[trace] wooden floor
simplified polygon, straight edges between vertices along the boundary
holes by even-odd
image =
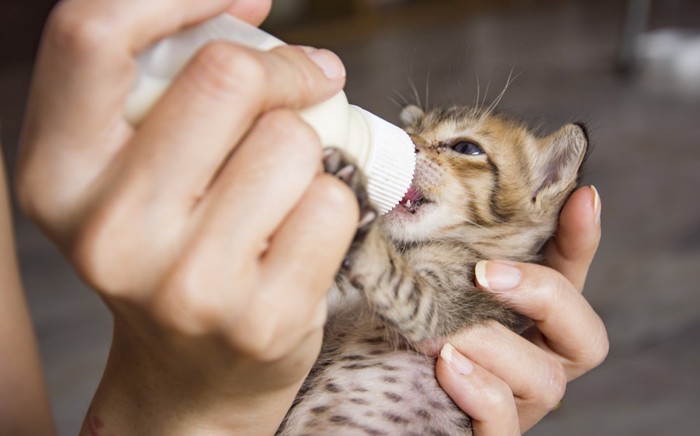
[[[471,13],[439,11],[445,19],[412,20],[405,25],[380,26],[333,41],[331,47],[343,57],[348,71],[348,95],[353,102],[395,121],[400,101],[415,101],[413,84],[422,102],[431,105],[492,100],[502,91],[511,71],[516,78],[505,93],[500,108],[514,111],[549,131],[568,121],[587,121],[595,145],[585,183],[594,183],[602,195],[604,238],[585,293],[608,326],[612,347],[606,364],[570,385],[562,408],[548,416],[530,435],[695,435],[700,427],[700,274],[700,101],[655,92],[652,88],[616,77],[613,68],[623,16],[622,2],[572,1],[520,1],[517,10]],[[75,434],[100,375],[110,339],[111,318],[98,299],[79,282],[65,262],[32,226],[18,216],[16,230],[26,288],[42,351],[57,424],[62,435]],[[28,66],[2,67],[0,90],[3,141],[12,160],[28,73]],[[299,33],[300,42],[324,40]]]

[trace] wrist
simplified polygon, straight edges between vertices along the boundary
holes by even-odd
[[[165,435],[274,434],[292,403],[304,378],[273,386],[261,386],[257,380],[270,380],[259,374],[266,371],[259,368],[265,365],[239,361],[230,362],[229,371],[222,373],[217,367],[210,367],[205,363],[209,356],[202,356],[198,366],[194,368],[190,365],[171,365],[168,360],[144,354],[148,347],[140,346],[125,347],[124,340],[116,333],[102,379],[86,416],[81,433],[87,436],[100,433]]]
[[[173,407],[172,399],[155,403],[144,400],[143,396],[126,396],[110,388],[106,388],[103,383],[96,394],[84,420],[80,436],[91,436],[105,431],[109,434],[138,434],[178,436],[183,435],[223,435],[240,434],[273,435],[282,421],[296,394],[298,386],[286,392],[267,393],[259,397],[250,399],[246,404],[238,399],[234,401],[223,401],[203,407],[197,407],[184,411],[182,407]]]

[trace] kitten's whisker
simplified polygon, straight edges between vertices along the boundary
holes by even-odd
[[[397,97],[401,99],[400,107],[405,107],[409,105],[410,105],[410,101],[400,92],[396,89],[395,88],[391,90],[396,94]],[[396,102],[397,101],[392,99],[392,100]]]
[[[415,99],[415,103],[419,108],[426,109],[423,105],[417,88],[415,82],[412,77],[409,77],[409,85],[413,93]]]
[[[405,103],[400,102],[394,98],[390,97],[387,98],[394,104],[401,109],[407,106],[407,103],[403,102]]]
[[[426,75],[425,96],[425,108],[423,109],[427,110],[429,106],[429,95],[430,80],[432,69],[428,69],[427,75]]]
[[[480,81],[478,72],[475,72],[477,91],[474,102],[473,106],[475,107],[477,112],[478,112],[479,107],[478,103],[479,103],[481,89],[480,86]]]
[[[494,101],[489,106],[482,116],[483,117],[487,117],[491,115],[503,98],[506,92],[509,87],[517,78],[521,74],[519,73],[513,78],[514,66],[512,66],[507,79],[505,85],[503,89]]]
[[[483,108],[486,102],[486,100],[488,96],[489,91],[491,82],[491,80],[489,77],[483,97],[478,109],[479,109],[480,112]],[[480,123],[481,121],[486,117],[482,115],[479,120]]]

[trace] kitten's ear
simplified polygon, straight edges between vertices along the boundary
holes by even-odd
[[[582,124],[568,124],[550,135],[541,139],[542,145],[534,160],[537,187],[533,194],[533,201],[540,204],[554,200],[563,200],[576,185],[578,181],[580,170],[586,156],[588,148],[588,137],[585,128]]]
[[[404,127],[408,127],[413,126],[417,124],[421,121],[425,114],[423,110],[419,107],[415,105],[408,105],[402,109],[400,115],[400,119]]]

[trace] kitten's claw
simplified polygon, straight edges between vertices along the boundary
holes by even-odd
[[[337,172],[335,175],[346,183],[350,184],[354,175],[357,170],[357,169],[354,165],[350,164],[348,164]]]
[[[356,196],[360,210],[360,218],[358,222],[358,229],[353,242],[353,246],[358,246],[364,239],[372,225],[378,216],[378,212],[370,200],[367,190],[367,181],[364,175],[345,152],[337,148],[329,147],[323,150],[323,160],[324,170],[328,173],[336,176],[350,187]]]

